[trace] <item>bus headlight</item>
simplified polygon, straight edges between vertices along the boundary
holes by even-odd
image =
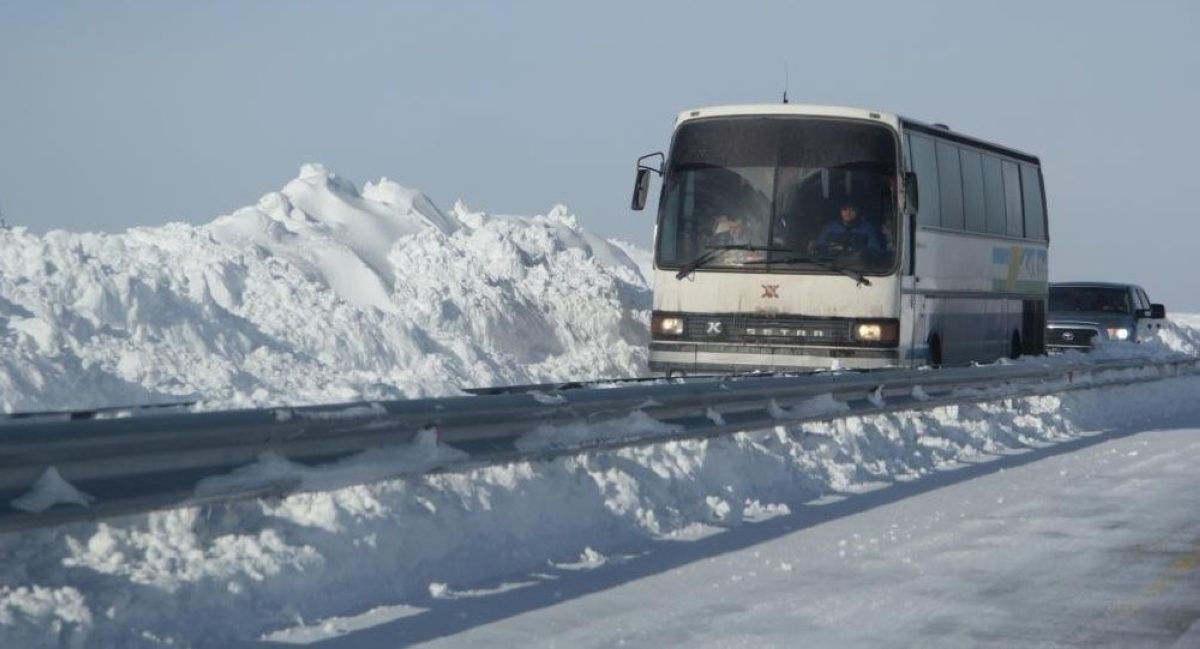
[[[1130,335],[1130,329],[1123,327],[1111,327],[1106,329],[1107,334],[1109,339],[1119,340],[1123,341],[1128,339]]]
[[[877,342],[882,339],[883,327],[879,324],[861,324],[857,326],[856,336],[859,340],[873,342]]]
[[[652,318],[652,333],[673,336],[682,335],[684,328],[684,322],[682,317],[678,316],[658,314],[654,314]]]
[[[890,320],[876,321],[857,322],[852,325],[852,337],[856,342],[880,345],[896,345],[898,340],[898,322]]]

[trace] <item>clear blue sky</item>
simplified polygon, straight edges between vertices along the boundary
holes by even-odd
[[[999,141],[1042,156],[1051,215],[1051,278],[1137,280],[1170,309],[1200,310],[1196,270],[1181,263],[1196,256],[1200,217],[1196,157],[1200,150],[1200,2],[714,2],[679,2],[6,2],[0,6],[0,198],[8,221],[35,229],[108,230],[180,220],[206,222],[283,185],[305,161],[318,161],[359,184],[384,176],[424,191],[445,208],[461,197],[474,208],[497,213],[543,213],[556,202],[566,203],[592,230],[649,245],[652,214],[628,211],[634,158],[666,146],[674,113],[691,106],[779,100],[785,60],[790,63],[792,101],[854,105],[897,112]]]

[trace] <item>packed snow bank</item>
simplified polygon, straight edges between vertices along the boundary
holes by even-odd
[[[1194,355],[1200,355],[1200,314],[1181,313],[1168,315],[1168,325],[1159,333],[1159,337],[1163,344],[1173,350]]]
[[[517,584],[554,579],[554,573],[631,552],[671,552],[671,545],[829,500],[829,496],[861,493],[895,480],[910,480],[992,457],[1109,430],[1139,430],[1200,413],[1194,398],[1200,379],[1186,379],[883,416],[851,417],[831,422],[581,455],[540,463],[525,462],[229,505],[187,508],[0,538],[0,646],[43,647],[223,647],[238,639],[293,637],[339,626],[337,619],[375,610],[418,614],[443,599],[492,592]]]
[[[197,399],[215,407],[446,395],[460,387],[637,375],[645,370],[649,292],[635,257],[645,257],[638,249],[589,234],[561,205],[542,217],[495,217],[459,205],[444,213],[422,194],[385,179],[362,190],[318,165],[305,165],[298,178],[249,206],[201,227],[179,224],[131,230],[118,235],[53,232],[39,237],[23,229],[0,230],[0,409],[7,412]]]

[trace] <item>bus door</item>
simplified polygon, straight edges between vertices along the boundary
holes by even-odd
[[[901,315],[902,327],[908,328],[907,341],[909,352],[908,366],[915,367],[927,364],[927,352],[919,353],[926,342],[928,328],[923,297],[918,294],[918,278],[915,273],[916,265],[916,215],[906,214],[904,220],[902,253],[905,257],[902,261],[901,286]]]

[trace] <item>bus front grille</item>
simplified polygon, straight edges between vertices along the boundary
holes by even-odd
[[[778,316],[740,315],[712,315],[690,314],[685,317],[683,338],[689,340],[735,342],[819,345],[843,345],[851,343],[850,321],[846,319]]]

